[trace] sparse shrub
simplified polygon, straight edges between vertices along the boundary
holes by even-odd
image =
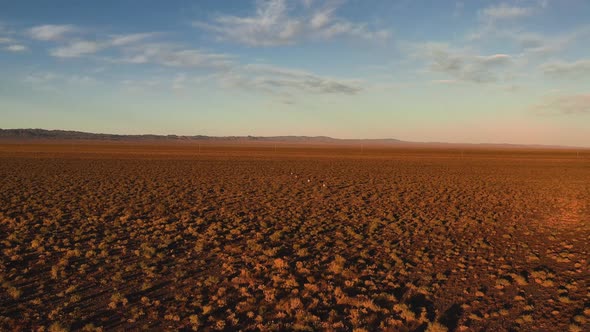
[[[449,329],[445,326],[437,322],[430,322],[427,327],[426,330],[426,332],[447,332],[448,330]]]
[[[393,308],[393,310],[397,312],[400,316],[401,318],[407,322],[412,322],[416,320],[416,316],[414,312],[405,304],[395,304]]]
[[[53,322],[49,327],[48,331],[51,332],[68,332],[68,329],[64,327],[58,322]]]
[[[197,329],[199,327],[200,323],[200,321],[198,315],[192,314],[194,315],[189,316],[189,321],[193,329]]]
[[[344,267],[346,260],[345,258],[339,255],[336,255],[334,259],[330,264],[328,268],[329,271],[335,274],[340,274],[342,271]]]
[[[7,288],[7,292],[13,300],[14,299],[19,299],[22,293],[20,290],[15,287],[11,286]]]
[[[60,274],[60,267],[56,265],[55,265],[51,267],[51,273],[50,271],[51,277],[52,279],[57,280],[59,278]]]

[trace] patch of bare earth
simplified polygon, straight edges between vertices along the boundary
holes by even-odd
[[[583,222],[588,222],[588,215],[584,213],[586,207],[583,201],[579,199],[564,199],[559,199],[559,204],[560,206],[557,214],[552,216],[548,218],[547,222],[551,225],[558,227],[561,226],[567,226],[574,227],[578,226]]]

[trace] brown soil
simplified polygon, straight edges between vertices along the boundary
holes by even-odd
[[[0,330],[128,330],[132,329],[241,330],[327,330],[472,331],[499,330],[590,331],[590,156],[567,150],[385,147],[323,146],[276,144],[197,144],[35,143],[0,143]]]

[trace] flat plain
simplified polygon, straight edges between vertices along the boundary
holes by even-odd
[[[151,144],[72,142],[3,142],[0,149],[0,330],[201,330],[468,331],[503,330],[590,331],[590,151],[584,150],[465,147],[398,147],[265,144]]]

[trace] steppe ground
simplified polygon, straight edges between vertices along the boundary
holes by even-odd
[[[42,143],[0,142],[0,330],[124,330],[137,329],[234,330],[463,331],[590,331],[590,151],[528,149],[379,147],[266,144],[138,144],[82,142]]]

